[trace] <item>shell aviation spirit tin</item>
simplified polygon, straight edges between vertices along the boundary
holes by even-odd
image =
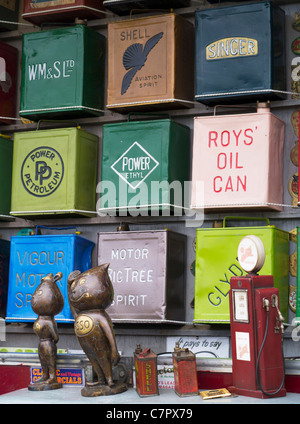
[[[190,0],[107,0],[103,2],[104,7],[109,10],[118,15],[124,15],[128,14],[133,10],[143,10],[147,11],[149,9],[158,9],[158,10],[170,8],[178,8],[185,7],[190,5]]]
[[[75,270],[84,271],[88,270],[91,266],[91,253],[94,246],[94,243],[80,236],[72,234],[53,235],[11,236],[11,242],[8,295],[6,321],[10,322],[18,322],[35,321],[36,316],[31,307],[31,298],[35,290],[39,285],[44,276],[50,273],[54,275],[58,272],[62,272],[63,278],[57,283],[61,291],[64,298],[64,307],[61,313],[56,316],[57,322],[72,322],[74,321],[68,301],[67,290],[67,279],[69,274]]]
[[[9,217],[11,205],[12,176],[13,145],[11,137],[0,134],[0,220]]]
[[[0,22],[0,31],[14,30],[18,30],[18,25],[17,25],[13,23],[18,23],[19,7],[19,0],[0,0],[0,12],[1,20],[5,22]]]
[[[196,46],[196,100],[202,103],[210,105],[224,103],[234,103],[261,100],[284,99],[286,95],[285,54],[285,12],[275,4],[269,1],[235,5],[228,7],[222,7],[196,11],[195,16]]]
[[[189,181],[189,167],[190,133],[189,128],[168,119],[159,120],[139,121],[103,125],[102,160],[101,180],[102,184],[113,184],[114,190],[100,197],[100,207],[99,211],[104,212],[113,209],[123,211],[130,210],[131,207],[138,208],[148,211],[160,211],[171,207],[176,203],[183,204],[184,181]],[[180,199],[174,195],[174,191],[170,188],[173,182],[178,185]]]
[[[110,278],[114,287],[114,303],[109,307],[108,312],[113,321],[146,322],[161,323],[165,321],[185,321],[185,273],[186,251],[186,236],[167,230],[155,230],[153,231],[126,231],[98,233],[98,264],[110,263],[109,272]]]
[[[103,1],[99,0],[24,0],[23,11],[22,18],[36,25],[41,25],[42,23],[53,22],[74,22],[76,18],[83,19],[98,19],[106,16],[103,7]]]
[[[226,209],[230,210],[257,209],[282,210],[283,198],[283,164],[284,122],[271,113],[266,104],[260,104],[256,113],[212,116],[194,118],[194,136],[191,209],[196,209],[203,206],[207,210]],[[197,199],[197,184],[200,181],[204,182],[204,199]]]
[[[229,302],[230,278],[248,274],[242,268],[237,257],[238,245],[245,236],[253,235],[259,237],[264,244],[265,252],[265,261],[259,275],[272,275],[274,279],[274,285],[279,291],[281,311],[283,316],[287,317],[288,309],[289,254],[289,233],[269,224],[268,218],[266,221],[267,225],[242,226],[228,227],[228,221],[237,219],[241,222],[247,218],[225,217],[222,228],[197,228],[196,245],[195,290],[195,299],[194,322],[203,323],[230,323]],[[248,218],[251,221],[255,222],[255,218]]]
[[[174,107],[193,107],[194,93],[194,27],[190,22],[178,15],[172,13],[164,15],[153,16],[108,23],[108,73],[107,108],[123,112],[138,109],[150,109],[155,106],[161,109],[167,106],[169,110]]]
[[[58,129],[20,132],[15,134],[14,141],[12,191],[11,214],[17,216],[51,215],[62,214],[68,215],[72,214],[90,216],[95,210],[95,206],[97,171],[97,161],[98,137],[84,130],[77,128],[63,128]]]
[[[14,47],[5,43],[0,42],[0,124],[10,124],[14,123],[14,120],[8,118],[15,118],[16,114],[17,81],[18,59],[18,50]]]
[[[40,31],[23,35],[22,69],[22,77],[20,111],[20,116],[35,120],[46,118],[57,118],[61,119],[75,117],[98,116],[103,113],[104,70],[105,56],[105,37],[94,30],[84,25],[76,25],[45,31]],[[43,95],[46,91],[47,96]]]

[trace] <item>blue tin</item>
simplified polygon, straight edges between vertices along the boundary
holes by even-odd
[[[195,99],[202,103],[210,105],[229,103],[235,103],[286,99],[286,86],[285,33],[285,12],[275,4],[269,1],[259,2],[220,7],[196,11],[195,15],[196,53],[196,88]]]
[[[44,276],[49,273],[55,274],[59,271],[63,273],[63,278],[57,283],[64,297],[64,307],[61,313],[55,316],[56,321],[66,323],[74,321],[68,302],[67,289],[67,280],[68,276],[72,271],[77,270],[83,272],[91,268],[91,254],[94,243],[77,235],[71,234],[65,234],[63,235],[46,235],[24,236],[15,236],[11,237],[9,280],[6,321],[9,322],[32,322],[36,320],[37,316],[33,311],[31,307],[31,299],[32,295]]]

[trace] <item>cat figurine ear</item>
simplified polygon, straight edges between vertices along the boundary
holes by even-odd
[[[97,381],[92,383],[86,382],[85,386],[81,391],[82,396],[96,396],[117,394],[127,390],[127,385],[124,383],[114,383],[112,375],[112,365],[116,365],[119,362],[120,358],[112,325],[109,315],[105,311],[112,303],[114,294],[113,287],[108,272],[109,264],[103,264],[103,265],[93,268],[85,272],[75,271],[70,274],[68,278],[68,298],[71,310],[75,319],[74,330],[80,344],[90,361],[97,376]]]
[[[38,351],[43,373],[41,378],[29,385],[28,389],[33,391],[50,390],[62,388],[62,384],[57,381],[56,374],[56,361],[57,349],[56,345],[59,339],[57,325],[54,316],[60,313],[64,306],[64,298],[56,282],[62,278],[63,274],[60,272],[53,277],[52,273],[45,276],[33,294],[31,301],[31,305],[33,310],[38,316],[33,326],[33,330],[39,338],[39,342]]]

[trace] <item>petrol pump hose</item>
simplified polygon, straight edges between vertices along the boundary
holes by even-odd
[[[268,392],[264,391],[261,385],[259,375],[259,364],[260,358],[266,339],[268,331],[269,323],[269,302],[268,298],[263,300],[266,301],[264,305],[266,309],[267,316],[266,317],[266,327],[262,344],[257,358],[256,367],[256,378],[257,384],[259,388],[263,393],[265,395],[269,396],[273,396],[277,394],[282,388],[284,384],[285,378],[285,365],[284,361],[283,344],[283,329],[281,329],[281,336],[282,340],[281,347],[282,356],[283,364],[283,376],[282,381],[280,386],[276,391],[272,392]]]

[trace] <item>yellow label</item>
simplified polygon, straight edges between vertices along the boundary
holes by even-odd
[[[74,326],[75,332],[78,337],[81,337],[86,335],[90,333],[93,329],[95,324],[92,318],[86,315],[80,315],[76,318]]]
[[[206,59],[209,60],[230,58],[248,56],[253,56],[258,54],[258,44],[257,40],[249,38],[239,37],[232,37],[218,40],[210,44],[206,48]]]

